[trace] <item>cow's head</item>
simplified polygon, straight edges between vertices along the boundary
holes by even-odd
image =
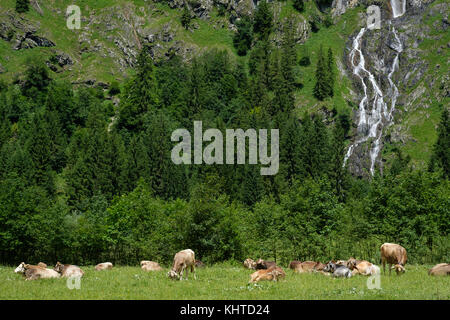
[[[26,270],[25,265],[26,265],[23,261],[14,271],[16,273],[25,273]]]
[[[351,269],[349,270],[354,270],[356,267],[357,263],[356,259],[352,258],[350,258],[347,262],[347,268]]]
[[[333,273],[335,271],[336,267],[336,265],[333,260],[329,262],[328,262],[326,266],[324,267],[323,271]]]
[[[53,270],[57,272],[62,273],[64,269],[64,265],[59,262],[58,261],[53,269]]]
[[[397,264],[391,267],[393,268],[390,269],[394,269],[398,276],[399,275],[405,273],[405,269],[403,265],[399,264]]]
[[[174,279],[178,280],[180,279],[180,275],[174,270],[172,270],[168,272],[167,275],[170,278],[176,280]]]

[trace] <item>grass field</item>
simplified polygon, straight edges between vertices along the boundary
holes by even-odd
[[[95,271],[93,266],[83,266],[85,274],[81,281],[80,289],[69,289],[66,283],[68,279],[45,279],[26,282],[23,276],[14,273],[14,267],[0,267],[0,299],[141,299],[163,299],[168,300],[197,299],[201,300],[230,299],[276,299],[290,300],[333,299],[339,300],[350,299],[450,299],[450,277],[431,277],[426,273],[431,266],[407,266],[407,271],[404,275],[397,277],[394,272],[391,276],[380,275],[381,289],[368,289],[366,284],[368,277],[358,276],[347,279],[335,279],[319,274],[295,274],[290,270],[286,270],[286,278],[278,282],[261,282],[255,285],[247,285],[251,271],[239,266],[225,265],[216,266],[197,269],[197,281],[190,276],[189,280],[177,281],[170,280],[166,276],[167,269],[160,272],[144,272],[138,267],[117,267],[108,271]]]

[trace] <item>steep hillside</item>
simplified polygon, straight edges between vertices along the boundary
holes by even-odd
[[[366,6],[373,4],[380,5],[382,14],[382,30],[368,31],[361,45],[362,51],[366,57],[366,66],[376,77],[386,95],[382,98],[387,105],[393,103],[388,78],[389,73],[399,91],[396,106],[392,113],[392,123],[383,126],[379,143],[382,151],[371,164],[369,153],[373,139],[368,139],[350,158],[352,172],[362,176],[369,174],[371,166],[378,167],[390,159],[397,148],[411,157],[415,165],[422,166],[429,159],[430,149],[436,137],[435,129],[442,109],[449,104],[449,90],[448,51],[450,44],[448,28],[448,2],[444,0],[407,0],[405,13],[393,20],[391,1],[353,0],[334,0],[331,8],[323,7],[321,12],[313,1],[306,1],[304,13],[297,12],[289,1],[270,2],[276,26],[270,40],[278,46],[281,41],[282,27],[288,19],[293,19],[299,59],[306,53],[311,56],[310,66],[296,68],[296,77],[299,83],[296,93],[296,113],[299,117],[306,111],[322,112],[329,117],[336,112],[347,113],[353,117],[354,129],[349,140],[349,147],[361,137],[357,124],[361,117],[358,107],[363,96],[361,82],[353,73],[350,61],[352,42],[366,23]],[[232,40],[236,29],[236,22],[241,16],[254,13],[257,4],[250,0],[203,0],[187,2],[194,19],[188,31],[180,24],[184,0],[155,1],[136,0],[92,1],[76,1],[82,12],[81,30],[71,30],[66,27],[66,8],[74,1],[31,1],[32,7],[28,13],[19,14],[14,11],[15,0],[3,0],[0,6],[0,78],[10,81],[21,78],[27,59],[37,57],[46,61],[54,78],[66,79],[74,83],[107,87],[114,80],[120,82],[132,72],[139,50],[145,45],[151,46],[151,54],[155,62],[175,54],[188,61],[194,56],[213,47],[227,50],[236,60],[248,61],[249,54],[243,57],[238,56]],[[313,95],[318,50],[320,45],[333,50],[338,77],[333,98],[320,102]],[[398,69],[390,70],[395,55],[390,48],[393,39],[384,36],[390,33],[391,24],[396,28],[403,50],[398,56]],[[330,8],[334,23],[327,27],[325,21]],[[312,32],[311,27],[315,20],[320,30]]]

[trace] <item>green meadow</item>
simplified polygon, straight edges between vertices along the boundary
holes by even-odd
[[[256,300],[260,299],[307,300],[325,299],[340,300],[358,300],[375,299],[379,300],[404,299],[450,299],[450,277],[430,277],[427,272],[431,266],[408,265],[405,275],[380,275],[380,289],[368,289],[367,284],[368,277],[356,276],[349,279],[336,279],[320,274],[297,274],[286,268],[286,278],[277,282],[264,281],[257,284],[248,284],[252,271],[237,265],[222,264],[197,269],[197,281],[189,273],[189,280],[175,281],[166,277],[167,268],[159,272],[144,272],[139,267],[119,266],[107,271],[95,271],[93,266],[81,266],[85,273],[80,283],[80,289],[68,289],[66,278],[28,281],[21,275],[14,273],[14,267],[0,266],[0,299],[24,299],[28,300],[41,299],[117,299],[188,300],[245,299]]]

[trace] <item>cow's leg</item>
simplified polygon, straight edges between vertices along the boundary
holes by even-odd
[[[391,274],[391,272],[392,268],[391,270],[392,264],[389,264],[389,277]]]
[[[195,271],[195,265],[191,265],[191,273],[193,273],[194,279],[195,281],[197,279]]]
[[[383,272],[383,274],[387,273],[385,271],[385,266],[386,262],[383,258],[382,260]]]

